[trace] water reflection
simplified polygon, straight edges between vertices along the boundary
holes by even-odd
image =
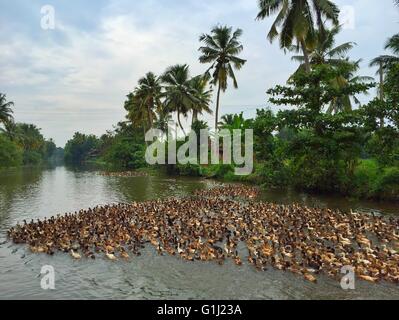
[[[43,177],[43,173],[42,169],[28,168],[18,169],[0,172],[0,226],[9,218],[11,213],[15,212],[14,207],[18,207],[21,202],[31,203],[35,201],[37,196],[37,192],[40,192],[40,187]]]

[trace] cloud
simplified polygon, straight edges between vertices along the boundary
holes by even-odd
[[[266,90],[278,83],[283,83],[296,66],[279,48],[277,43],[271,45],[265,37],[273,19],[256,22],[257,0],[183,1],[174,0],[166,1],[157,0],[135,1],[120,0],[88,2],[74,1],[54,1],[56,12],[56,30],[40,30],[40,1],[28,2],[19,0],[7,4],[0,14],[1,23],[5,28],[0,38],[0,87],[15,104],[15,114],[18,121],[37,123],[47,137],[55,137],[56,143],[62,146],[75,131],[101,134],[124,118],[123,102],[127,93],[132,91],[139,78],[149,71],[160,74],[170,65],[178,63],[189,63],[193,75],[201,73],[208,67],[198,63],[199,35],[218,23],[239,27],[245,30],[242,39],[244,46],[243,58],[249,61],[238,74],[239,90],[230,89],[222,97],[222,113],[245,111],[245,116],[253,116],[257,107],[267,105]],[[341,34],[338,42],[357,41],[359,46],[353,52],[354,57],[371,57],[382,52],[382,47],[386,37],[394,33],[397,26],[393,12],[386,14],[393,22],[380,24],[389,5],[370,0],[347,1],[339,0],[340,5],[353,5],[356,10],[356,29],[346,30]],[[362,72],[368,74],[374,73],[365,67]],[[213,116],[205,116],[207,120],[213,123]],[[20,17],[15,14],[21,10]]]

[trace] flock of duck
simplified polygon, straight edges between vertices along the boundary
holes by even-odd
[[[259,270],[266,270],[270,267],[295,273],[312,282],[316,282],[318,274],[322,273],[338,279],[342,266],[352,266],[360,279],[373,282],[383,280],[399,284],[399,219],[392,217],[382,217],[351,212],[345,213],[324,208],[310,208],[296,204],[284,205],[253,201],[259,191],[255,188],[234,185],[196,192],[193,196],[184,198],[175,198],[98,207],[36,221],[25,221],[9,230],[8,235],[16,244],[28,244],[32,252],[52,254],[58,251],[68,253],[75,259],[86,257],[95,259],[101,256],[111,260],[124,259],[131,259],[138,255],[147,243],[152,244],[160,255],[169,254],[190,261],[214,261],[221,265],[228,259],[232,259],[236,265],[242,265],[244,258]],[[239,244],[245,244],[247,253],[243,255]]]
[[[136,171],[130,171],[112,172],[105,171],[98,173],[102,176],[111,177],[143,177],[148,176],[148,174],[144,172]]]

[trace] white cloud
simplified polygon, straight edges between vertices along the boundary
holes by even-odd
[[[237,73],[239,90],[229,90],[222,98],[222,113],[237,112],[244,109],[249,110],[246,115],[253,115],[255,107],[266,103],[266,90],[276,84],[284,82],[295,66],[276,44],[270,45],[265,36],[273,20],[255,21],[257,10],[257,0],[215,1],[189,1],[184,5],[170,6],[165,2],[154,1],[138,2],[115,0],[98,12],[98,28],[88,31],[67,23],[62,20],[62,12],[57,11],[56,31],[43,31],[39,38],[34,38],[26,33],[11,34],[0,45],[0,81],[9,98],[16,102],[16,120],[38,123],[46,136],[53,137],[60,146],[76,131],[101,134],[124,117],[123,102],[127,93],[132,90],[138,79],[150,70],[159,74],[168,66],[177,63],[189,63],[193,75],[203,72],[207,67],[198,63],[198,38],[201,33],[207,32],[216,22],[242,28],[244,32],[242,39],[244,46],[242,57],[248,60],[246,66]],[[367,57],[381,53],[384,39],[394,32],[395,20],[388,26],[380,25],[386,5],[381,7],[375,0],[349,1],[339,0],[339,5],[354,5],[356,12],[356,26],[354,30],[344,30],[338,42],[357,41],[359,46],[353,52],[354,58]],[[373,73],[366,68],[361,71],[367,74]],[[212,116],[205,117],[213,123]],[[389,20],[394,13],[388,13]]]

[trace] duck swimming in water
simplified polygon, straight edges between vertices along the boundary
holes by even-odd
[[[81,255],[73,250],[72,251],[71,249],[70,254],[72,257],[73,258],[77,260],[81,259]]]
[[[354,265],[359,279],[371,282],[383,280],[395,283],[399,282],[399,256],[397,244],[398,240],[399,219],[355,213],[349,214],[325,208],[309,208],[298,204],[282,205],[252,200],[260,193],[257,188],[235,185],[231,185],[211,190],[197,191],[193,197],[172,198],[127,204],[107,205],[38,221],[25,222],[10,229],[7,235],[17,244],[27,243],[33,253],[43,253],[52,254],[58,251],[69,253],[74,259],[81,259],[80,251],[87,259],[104,254],[107,259],[114,261],[118,259],[115,253],[122,259],[127,259],[132,254],[138,256],[146,244],[151,244],[160,255],[166,254],[178,256],[187,261],[213,261],[222,265],[226,259],[232,259],[236,265],[241,265],[243,257],[238,254],[237,247],[243,245],[248,249],[248,262],[259,270],[265,270],[269,266],[301,275],[308,281],[315,282],[314,273],[322,273],[335,278],[343,265]]]

